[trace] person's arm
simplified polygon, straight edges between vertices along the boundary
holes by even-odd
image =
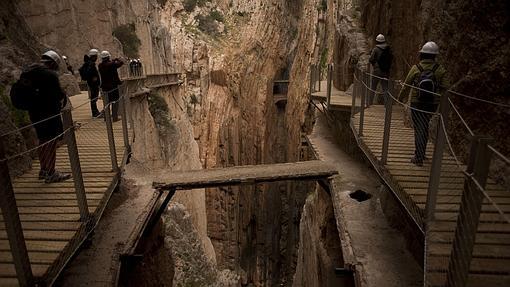
[[[398,100],[405,103],[406,102],[407,102],[410,90],[410,87],[407,85],[411,85],[414,81],[414,79],[416,75],[416,66],[413,66],[409,72],[404,82],[404,84],[398,96]]]
[[[118,59],[115,59],[112,61],[113,65],[115,68],[119,68],[124,65],[124,62],[121,60],[117,58]]]

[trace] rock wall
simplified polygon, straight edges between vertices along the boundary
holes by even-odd
[[[32,32],[41,42],[67,56],[73,67],[78,68],[83,61],[83,55],[93,48],[110,51],[114,57],[123,55],[122,46],[118,39],[112,36],[114,29],[125,24],[134,24],[137,36],[141,41],[139,52],[146,73],[156,73],[168,71],[172,68],[170,38],[168,31],[160,22],[160,12],[162,8],[158,0],[128,1],[81,1],[77,0],[51,1],[21,0],[18,5]]]
[[[509,104],[510,100],[509,96],[510,86],[507,80],[510,70],[510,20],[509,16],[510,2],[502,0],[492,1],[486,0],[471,2],[458,0],[452,1],[419,1],[363,0],[359,2],[362,15],[361,20],[369,38],[373,39],[379,33],[387,34],[396,56],[392,77],[403,79],[411,65],[416,64],[419,47],[426,41],[433,40],[440,46],[441,52],[439,60],[447,69],[453,90],[474,97]],[[506,154],[510,152],[510,141],[506,135],[507,131],[505,123],[508,119],[508,113],[506,108],[471,100],[461,96],[451,95],[452,99],[475,133],[494,136],[496,146]],[[451,128],[454,140],[464,145],[466,144],[466,131],[456,117],[452,117],[453,121]]]

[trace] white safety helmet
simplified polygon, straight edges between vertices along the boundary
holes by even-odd
[[[44,61],[48,59],[54,62],[58,65],[60,64],[61,60],[60,56],[54,51],[53,50],[49,50],[42,55]]]
[[[100,52],[96,49],[91,49],[90,51],[89,49],[88,56],[92,57],[90,56],[97,56],[99,53]]]
[[[435,55],[439,54],[439,48],[437,44],[434,42],[430,41],[426,43],[419,52],[425,54],[430,54]]]
[[[67,58],[64,54],[64,56],[62,56],[62,58],[64,61],[68,59]]]
[[[106,59],[111,57],[111,56],[110,52],[109,52],[105,50],[106,51],[102,51],[100,54],[100,58],[102,59]]]
[[[385,36],[381,34],[379,34],[378,36],[377,34],[376,41],[376,42],[381,43],[383,43],[387,40],[385,40]]]

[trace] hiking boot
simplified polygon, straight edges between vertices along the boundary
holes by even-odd
[[[51,174],[47,174],[47,175],[45,178],[45,183],[54,183],[61,182],[67,180],[71,178],[71,175],[69,174],[62,173],[58,171],[55,171]]]
[[[423,166],[423,161],[422,159],[418,159],[415,155],[415,157],[411,158],[411,163],[415,164],[417,166],[421,166],[419,167]]]
[[[43,180],[47,177],[48,173],[47,171],[41,170],[40,171],[38,177],[39,180]]]

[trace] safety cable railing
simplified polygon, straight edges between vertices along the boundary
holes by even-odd
[[[407,84],[374,75],[357,69],[355,72],[351,124],[361,146],[385,182],[394,191],[397,198],[425,236],[424,261],[424,286],[465,286],[469,280],[480,280],[480,276],[494,282],[505,280],[510,274],[510,267],[506,263],[509,257],[507,232],[510,228],[510,160],[494,147],[489,137],[476,135],[450,99],[450,94],[465,96],[452,90],[435,96],[439,99],[429,106],[417,103],[405,104],[396,97],[396,87]],[[378,94],[372,80],[374,77],[388,82],[388,90]],[[369,101],[372,96],[383,94],[382,100]],[[408,84],[413,93],[420,89]],[[358,98],[362,103],[356,105]]]
[[[84,178],[78,145],[81,141],[82,148],[93,142],[101,143],[99,138],[101,131],[102,121],[98,120],[104,118],[111,161],[111,171],[117,175],[119,171],[115,141],[115,137],[122,135],[124,143],[124,153],[130,153],[130,136],[128,127],[129,107],[129,92],[126,87],[120,86],[125,91],[119,95],[119,88],[101,93],[104,105],[102,112],[97,117],[80,118],[79,122],[73,121],[73,113],[89,113],[88,105],[93,99],[89,99],[73,107],[66,105],[59,114],[53,115],[45,119],[4,134],[0,137],[0,182],[2,221],[0,223],[7,234],[12,261],[20,286],[33,286],[41,274],[32,269],[32,263],[28,257],[26,240],[21,222],[28,221],[37,223],[51,221],[55,216],[59,216],[59,220],[70,221],[78,220],[74,235],[66,239],[70,247],[61,252],[75,252],[77,247],[82,243],[97,223],[98,214],[104,210],[104,199],[88,199],[84,182]],[[22,176],[20,180],[11,180],[9,169],[9,163],[38,150],[39,163],[31,168],[43,167],[47,162],[51,166],[56,157],[55,170],[70,172],[73,177],[68,180],[74,187],[74,193],[70,193],[51,202],[42,198],[51,198],[55,192],[62,192],[61,187],[70,185],[63,183],[51,184],[51,174],[39,173],[26,178]],[[15,154],[6,154],[4,147],[4,140],[13,134],[41,124],[45,124],[57,117],[61,117],[63,126],[62,130],[58,135],[45,140],[36,146]],[[45,274],[55,274],[71,257],[71,253],[64,256],[58,256],[56,262],[43,262],[51,267]],[[112,113],[119,113],[121,124],[121,130],[113,124]],[[57,145],[62,140],[67,147],[67,156],[57,149]],[[43,197],[36,194],[35,189],[41,189],[48,190],[48,194]],[[55,232],[45,231],[46,237],[53,238]],[[49,178],[48,184],[37,183],[36,177],[41,182]],[[58,205],[61,200],[67,202],[61,206]],[[34,201],[30,196],[35,194]]]

